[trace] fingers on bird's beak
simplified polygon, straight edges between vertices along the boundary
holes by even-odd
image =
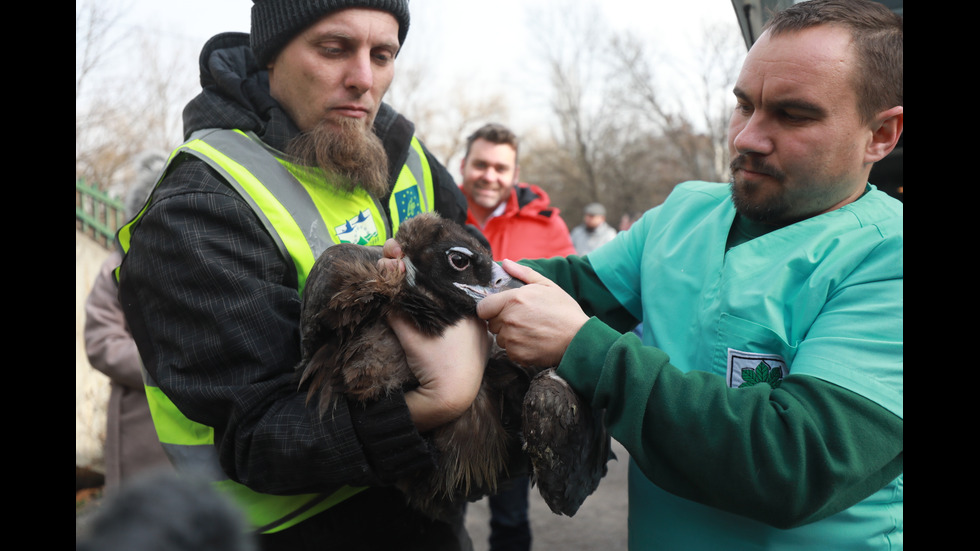
[[[494,263],[493,265],[492,272],[491,287],[497,292],[510,289],[515,289],[524,286],[524,282],[520,281],[509,274],[498,264]]]

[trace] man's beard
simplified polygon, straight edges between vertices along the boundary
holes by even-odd
[[[380,138],[361,121],[345,118],[329,122],[322,122],[309,131],[301,133],[288,144],[286,153],[303,165],[321,169],[328,183],[349,192],[359,187],[376,197],[384,197],[389,190],[388,159]]]
[[[790,209],[785,193],[761,196],[757,184],[745,180],[737,181],[735,174],[737,169],[742,168],[769,175],[769,177],[781,182],[785,182],[786,176],[761,160],[752,158],[743,154],[736,157],[730,162],[731,174],[730,184],[732,201],[738,213],[754,221],[764,223],[780,223]]]

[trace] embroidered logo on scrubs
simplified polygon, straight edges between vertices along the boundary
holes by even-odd
[[[781,356],[774,354],[763,354],[744,352],[728,348],[727,375],[728,386],[732,388],[741,388],[763,383],[769,384],[772,388],[777,388],[788,372],[785,360]]]
[[[367,245],[378,237],[378,231],[369,209],[365,209],[356,216],[346,221],[345,224],[335,227],[335,231],[340,242],[362,245]]]
[[[414,186],[395,193],[395,198],[399,220],[406,220],[422,212],[420,195],[418,188]]]

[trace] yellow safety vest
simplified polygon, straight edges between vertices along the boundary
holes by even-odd
[[[389,200],[390,222],[378,200],[360,189],[348,193],[325,184],[321,174],[294,166],[277,156],[253,134],[240,131],[216,129],[198,132],[169,156],[168,169],[179,155],[189,154],[203,161],[213,168],[249,203],[285,257],[295,267],[299,294],[303,292],[306,278],[316,259],[325,249],[336,243],[346,242],[367,245],[381,245],[396,232],[400,223],[420,213],[434,210],[432,173],[420,143],[413,136],[408,157],[402,168]],[[284,496],[259,493],[228,478],[220,468],[214,441],[214,428],[187,419],[143,369],[144,383],[154,425],[163,447],[178,470],[204,476],[241,506],[255,530],[261,533],[273,533],[292,526],[321,512],[365,489],[345,486],[330,494],[311,494]],[[128,252],[133,231],[152,200],[152,195],[138,215],[119,230],[117,237],[124,254]]]

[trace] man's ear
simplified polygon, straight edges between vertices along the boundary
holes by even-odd
[[[865,163],[874,163],[884,158],[894,149],[903,131],[903,106],[896,106],[880,113],[871,124],[871,139],[866,147]]]

